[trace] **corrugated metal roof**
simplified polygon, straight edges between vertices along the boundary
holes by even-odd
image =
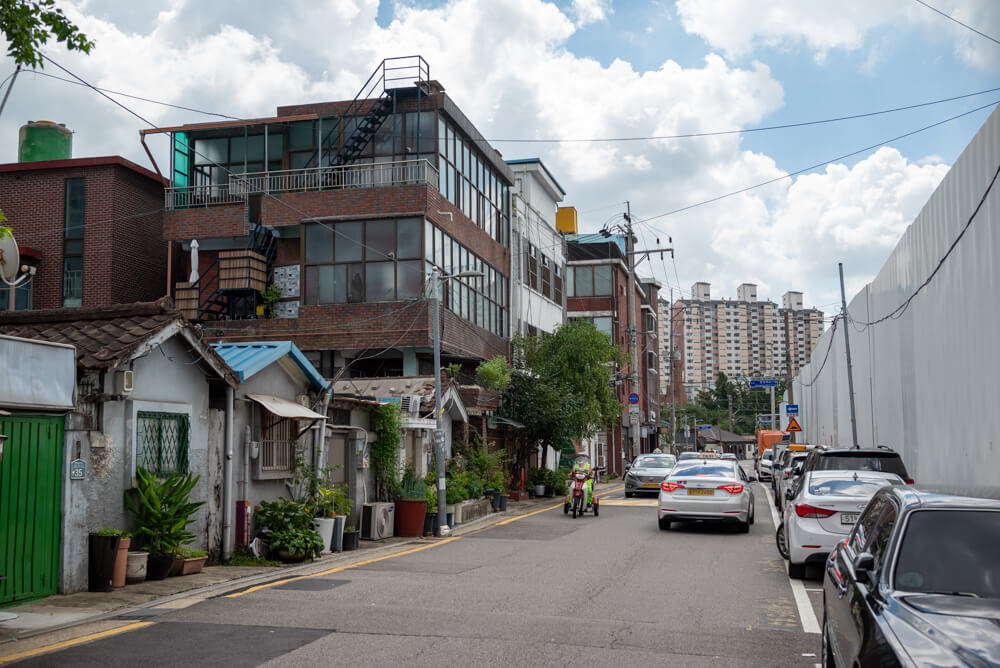
[[[260,342],[216,343],[210,344],[234,371],[241,383],[287,355],[302,371],[316,389],[324,389],[327,384],[324,378],[292,341],[262,341]]]

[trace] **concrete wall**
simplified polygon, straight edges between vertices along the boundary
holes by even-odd
[[[1000,413],[996,409],[996,386],[1000,371],[1000,355],[996,343],[1000,322],[996,285],[1000,285],[1000,183],[995,183],[960,241],[931,280],[898,316],[868,325],[896,311],[933,272],[970,219],[996,175],[1000,159],[1000,111],[996,109],[965,150],[900,241],[874,280],[852,298],[847,307],[853,322],[840,322],[820,337],[807,364],[796,378],[793,389],[806,441],[850,447],[852,438],[844,333],[850,335],[858,440],[862,446],[886,445],[900,452],[912,477],[920,483],[966,486],[995,485],[1000,463]]]

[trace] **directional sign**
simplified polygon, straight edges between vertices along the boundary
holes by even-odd
[[[801,432],[802,430],[796,419],[794,417],[790,417],[786,431],[791,432]]]
[[[631,393],[628,398],[629,403],[632,404],[637,404],[639,401],[639,395],[635,393]]]
[[[787,404],[785,408],[785,413],[788,415],[794,415],[799,413],[799,406],[796,404]]]
[[[698,430],[710,430],[712,429],[712,425],[698,425]]]
[[[750,379],[749,385],[751,388],[756,387],[775,387],[778,385],[778,381],[775,379]]]

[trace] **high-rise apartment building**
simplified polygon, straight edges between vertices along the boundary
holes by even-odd
[[[808,362],[815,342],[823,331],[823,313],[815,308],[804,309],[802,292],[789,291],[784,294],[781,307],[769,300],[758,302],[756,285],[747,283],[738,286],[737,300],[711,299],[709,283],[697,282],[691,288],[692,298],[674,301],[669,320],[673,321],[673,344],[680,358],[678,367],[683,376],[684,391],[689,399],[693,399],[699,390],[713,387],[719,371],[730,377],[750,376],[784,377],[797,372],[800,366]]]

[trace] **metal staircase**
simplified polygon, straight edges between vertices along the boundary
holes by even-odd
[[[248,253],[244,256],[219,257],[208,266],[195,283],[191,284],[192,289],[197,289],[197,294],[208,292],[208,296],[198,305],[196,320],[220,320],[244,318],[254,316],[260,299],[259,292],[273,281],[273,271],[277,253],[277,243],[273,227],[253,222],[245,249]],[[222,276],[223,263],[246,263],[246,280],[241,276],[229,278]],[[263,257],[264,275],[256,284],[251,280],[252,266],[258,260],[250,252]],[[238,285],[227,285],[227,280]]]

